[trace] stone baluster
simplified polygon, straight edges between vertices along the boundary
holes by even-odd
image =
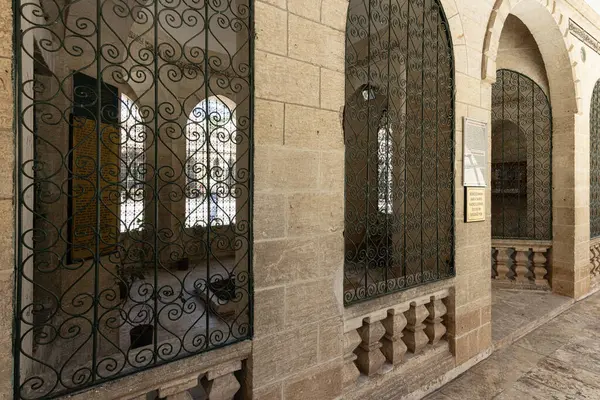
[[[363,324],[357,331],[362,340],[356,351],[357,357],[357,364],[360,371],[369,377],[379,373],[386,359],[381,350],[382,344],[380,340],[386,332],[384,327],[380,320],[373,317],[366,317]]]
[[[362,341],[358,331],[354,329],[344,334],[344,355],[343,378],[343,382],[344,388],[355,384],[360,374],[360,373],[354,361],[358,358],[354,352]]]
[[[600,268],[600,248],[596,245],[592,247],[591,247],[590,251],[591,263],[591,275],[594,276],[598,275]]]
[[[178,379],[174,380],[165,384],[158,389],[158,396],[160,399],[171,400],[192,400],[192,397],[188,390],[198,385],[199,374],[194,374]]]
[[[443,323],[443,316],[447,313],[447,309],[440,296],[432,296],[430,302],[426,306],[427,310],[429,314],[425,321],[425,333],[429,339],[429,343],[433,345],[437,344],[439,341],[446,333],[446,328]]]
[[[241,361],[232,361],[217,366],[208,371],[202,381],[202,386],[204,387],[208,400],[232,400],[235,394],[237,393],[241,386],[234,374],[234,373],[242,368]]]
[[[417,354],[422,351],[429,341],[427,334],[424,331],[425,327],[424,322],[428,315],[428,311],[424,304],[428,302],[428,297],[411,302],[409,310],[405,314],[407,321],[407,325],[405,330],[403,339],[409,351],[415,354]]]
[[[497,273],[496,278],[498,280],[508,280],[510,271],[509,264],[510,258],[508,254],[508,249],[504,248],[498,248],[496,258],[496,269]]]
[[[528,266],[528,258],[529,248],[523,247],[515,247],[515,262],[514,260],[515,268],[515,278],[517,283],[528,283],[529,279],[527,275],[529,271]]]
[[[533,265],[533,273],[535,278],[535,282],[536,286],[545,287],[549,287],[548,279],[544,279],[548,272],[546,267],[547,259],[544,254],[548,249],[545,247],[532,247],[533,257],[532,263]]]
[[[395,366],[401,363],[407,350],[407,347],[402,339],[404,330],[407,324],[407,320],[404,314],[404,312],[408,310],[409,306],[405,306],[389,310],[387,318],[382,321],[382,323],[386,331],[386,333],[382,341],[382,351],[389,363]]]

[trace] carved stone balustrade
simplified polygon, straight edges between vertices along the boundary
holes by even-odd
[[[439,346],[445,346],[449,352],[448,342],[444,340],[447,329],[444,318],[447,312],[446,300],[449,296],[449,289],[439,291],[372,312],[366,315],[350,318],[345,321],[344,348],[344,386],[348,388],[360,381],[359,376],[371,378],[378,375],[387,373],[397,367],[409,363],[414,356]]]
[[[495,279],[495,285],[525,289],[543,289],[545,290],[551,288],[547,279],[549,264],[549,254],[552,245],[551,241],[495,239],[492,242],[492,275]]]
[[[248,341],[235,344],[227,348],[204,354],[198,357],[191,357],[167,366],[162,374],[157,374],[155,369],[147,372],[149,380],[144,380],[140,388],[136,388],[138,381],[131,387],[128,394],[117,395],[110,398],[116,398],[120,400],[145,400],[150,392],[157,391],[159,399],[170,400],[192,400],[192,393],[200,394],[203,400],[233,400],[234,396],[240,391],[241,385],[234,373],[243,369],[243,362],[250,354],[252,344]],[[182,373],[180,369],[194,372]],[[119,387],[117,390],[126,390]]]

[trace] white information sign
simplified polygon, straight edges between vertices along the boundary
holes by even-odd
[[[464,135],[463,140],[463,185],[466,187],[487,187],[487,168],[488,156],[487,123],[482,122],[465,117],[463,128]]]

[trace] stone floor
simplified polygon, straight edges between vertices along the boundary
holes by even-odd
[[[573,303],[572,299],[554,294],[548,291],[522,290],[516,290],[504,289],[492,286],[492,338],[496,349],[502,348],[516,340],[565,311]]]
[[[567,311],[551,320],[512,344],[495,352],[485,360],[426,398],[426,400],[476,400],[480,399],[513,400],[525,399],[560,400],[600,399],[600,292],[574,305]]]

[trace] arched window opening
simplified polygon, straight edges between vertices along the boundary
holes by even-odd
[[[590,114],[590,237],[595,238],[600,237],[600,79],[594,87],[591,103]]]
[[[379,197],[378,208],[380,213],[385,214],[392,214],[393,194],[393,164],[392,159],[393,155],[392,140],[392,130],[388,123],[387,111],[382,116],[378,132],[378,149],[378,189]]]
[[[249,339],[252,334],[252,264],[253,126],[253,3],[247,0],[190,2],[175,8],[156,0],[121,4],[116,8],[111,0],[84,0],[57,4],[46,14],[36,1],[13,8],[16,28],[14,50],[19,56],[15,68],[16,189],[14,367],[14,399],[58,399],[111,380]],[[226,92],[232,100],[219,96]]]
[[[190,113],[186,127],[186,177],[187,181],[186,190],[186,227],[192,227],[219,226],[235,224],[236,206],[235,183],[236,147],[238,142],[235,115],[235,106],[229,99],[213,96],[198,103]]]
[[[492,86],[492,173],[491,177],[492,193],[492,238],[516,238],[542,240],[552,240],[551,160],[552,136],[551,108],[547,97],[539,85],[525,75],[509,70],[498,70],[496,83]]]
[[[145,144],[146,134],[144,122],[141,116],[139,106],[125,94],[120,95],[120,127],[121,137],[120,150],[121,166],[120,170],[123,189],[121,193],[120,216],[120,232],[132,231],[140,229],[144,221],[144,194],[146,165]]]
[[[398,4],[386,0],[374,3],[363,0],[350,0],[346,31],[346,101],[344,115],[345,157],[345,265],[344,294],[345,304],[350,304],[421,284],[453,276],[454,207],[453,118],[454,71],[452,47],[446,17],[438,0],[409,1]]]

